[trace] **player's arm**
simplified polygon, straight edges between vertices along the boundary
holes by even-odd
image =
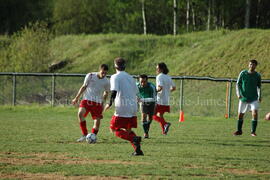
[[[108,110],[112,105],[116,97],[117,93],[117,91],[113,90],[111,92],[110,102],[107,104],[106,105],[104,109],[104,111]]]
[[[72,104],[77,104],[78,101],[81,95],[83,94],[87,87],[87,85],[83,84],[79,90],[77,94],[73,100],[72,99]]]
[[[239,75],[238,80],[237,78],[236,89],[236,94],[239,99],[243,98],[242,97],[241,86],[242,88],[242,71]]]
[[[173,85],[170,89],[171,92],[175,91],[176,89],[175,85],[174,87]]]
[[[105,103],[107,98],[109,94],[109,92],[108,91],[104,91],[103,96],[103,103]]]
[[[156,91],[157,92],[161,92],[163,88],[163,86],[158,85]]]
[[[261,86],[261,76],[259,76],[257,87],[258,99],[260,103],[262,100]]]
[[[176,88],[175,83],[171,80],[173,79],[170,79],[171,83],[170,91],[172,92],[176,90]]]

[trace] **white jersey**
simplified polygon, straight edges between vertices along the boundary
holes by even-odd
[[[109,91],[110,89],[110,85],[109,80],[105,77],[101,79],[98,77],[98,73],[96,72],[92,72],[94,73],[88,73],[85,78],[84,83],[87,87],[84,93],[83,99],[85,100],[94,101],[92,102],[102,103],[103,97],[104,90],[105,91]]]
[[[112,75],[110,80],[111,86],[111,90],[113,91],[117,91],[117,93],[115,101],[115,111],[114,115],[116,116],[123,117],[131,117],[136,116],[137,110],[137,98],[136,96],[138,92],[138,87],[137,89],[136,83],[132,76],[127,73],[124,71],[118,71],[116,74]]]
[[[157,104],[162,105],[169,105],[170,92],[170,88],[173,87],[175,87],[175,85],[170,76],[162,73],[160,73],[156,78],[156,86],[158,89],[158,86],[162,86],[162,90],[161,91],[157,93]]]

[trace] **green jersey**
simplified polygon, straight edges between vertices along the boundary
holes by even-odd
[[[137,86],[139,90],[138,96],[140,99],[140,101],[145,102],[155,102],[156,98],[156,88],[154,84],[149,82],[148,82],[146,86],[144,87],[143,87],[138,83],[137,82]]]
[[[239,75],[238,79],[237,80],[237,85],[236,87],[237,91],[237,95],[242,97],[240,100],[244,102],[252,102],[259,99],[261,95],[261,90],[260,92],[261,86],[261,75],[257,72],[249,73],[248,70],[243,70]]]

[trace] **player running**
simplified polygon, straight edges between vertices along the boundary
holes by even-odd
[[[169,75],[167,75],[169,71],[166,64],[162,62],[156,66],[156,73],[158,74],[156,78],[157,94],[157,103],[156,107],[155,114],[153,117],[153,119],[158,122],[159,122],[162,129],[162,132],[165,136],[168,133],[171,123],[165,121],[164,116],[163,116],[165,112],[170,112],[170,107],[169,102],[170,92],[175,91],[176,88],[174,83]]]
[[[98,134],[99,129],[100,125],[100,121],[103,117],[102,113],[103,109],[103,102],[105,102],[108,95],[110,89],[110,85],[109,81],[106,77],[106,75],[108,71],[108,67],[106,64],[102,64],[99,68],[99,72],[96,72],[88,73],[85,78],[83,84],[79,90],[76,96],[72,101],[72,104],[77,104],[78,101],[81,95],[84,93],[84,95],[79,107],[78,113],[78,117],[82,134],[82,135],[77,141],[77,142],[81,142],[86,140],[86,137],[88,133],[86,122],[85,118],[88,114],[90,111],[93,121],[94,119],[94,124],[91,132],[96,135]]]
[[[141,137],[137,136],[131,128],[137,128],[137,115],[136,117],[137,109],[137,98],[136,96],[138,92],[138,87],[137,89],[136,83],[132,76],[125,72],[125,61],[122,57],[117,57],[114,61],[116,72],[116,74],[112,75],[110,80],[111,86],[111,96],[110,103],[106,105],[105,110],[109,109],[115,100],[115,112],[112,117],[110,127],[117,137],[121,138],[130,142],[133,147],[136,151],[131,155],[137,156],[144,155],[141,149],[140,143],[141,141]]]
[[[258,119],[258,114],[259,102],[261,102],[261,75],[257,72],[255,70],[257,66],[258,62],[255,60],[250,60],[249,63],[249,68],[248,70],[244,70],[240,73],[238,78],[237,80],[236,91],[239,101],[238,113],[237,130],[234,134],[235,136],[240,135],[242,135],[242,129],[244,114],[249,110],[253,111],[252,112],[251,131],[251,136],[257,136],[256,134],[256,130]]]
[[[139,90],[138,99],[139,99],[140,107],[142,115],[142,124],[144,132],[144,138],[149,138],[149,133],[150,125],[152,121],[152,116],[154,115],[156,98],[156,88],[154,84],[150,82],[148,82],[148,76],[144,74],[143,74],[139,76],[139,83],[137,83],[137,86]]]

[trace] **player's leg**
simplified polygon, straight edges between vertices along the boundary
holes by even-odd
[[[93,120],[94,122],[94,124],[91,133],[92,131],[92,133],[97,135],[99,131],[101,120],[101,118],[97,118]]]
[[[251,129],[251,136],[256,136],[256,130],[258,122],[258,111],[259,105],[258,101],[255,101],[250,104],[252,113]]]
[[[150,126],[152,122],[154,113],[155,113],[155,103],[149,103],[146,115],[147,115],[147,127],[146,125],[147,131],[147,136],[148,134],[147,138],[149,138],[149,134]]]
[[[147,114],[142,112],[141,117],[142,124],[144,132],[144,138],[148,138],[149,135],[148,134],[149,128],[148,127]]]
[[[146,104],[142,102],[140,103],[141,117],[141,121],[144,132],[144,137],[147,138],[148,138],[148,129],[147,125],[148,127],[147,120],[147,113],[146,115],[147,109],[147,104]]]
[[[136,128],[137,126],[137,117],[127,118],[113,116],[111,121],[111,125],[110,128],[112,129],[116,136],[122,139],[129,141],[133,147],[136,153],[134,154],[133,152],[133,155],[143,155],[143,151],[142,153],[140,146],[141,138],[142,137],[136,136],[135,132],[131,130],[132,127]]]
[[[91,102],[91,105],[89,110],[91,114],[92,118],[94,122],[91,132],[92,133],[96,135],[98,134],[99,129],[101,122],[101,120],[103,117],[102,113],[103,109],[102,104],[93,102]]]
[[[242,135],[242,130],[244,115],[247,110],[248,106],[248,104],[239,100],[238,113],[237,128],[237,129],[233,134],[233,135],[238,136],[238,135]]]
[[[161,114],[160,113],[160,117],[164,120],[165,123],[163,127],[163,134],[166,135],[167,135],[168,132],[171,125],[171,123],[165,121],[164,115],[165,113]]]
[[[80,107],[78,111],[78,116],[77,114],[79,122],[81,131],[82,132],[82,136],[77,140],[77,142],[81,142],[85,140],[86,138],[86,136],[88,133],[86,122],[85,117],[86,113],[86,109],[84,107]]]

